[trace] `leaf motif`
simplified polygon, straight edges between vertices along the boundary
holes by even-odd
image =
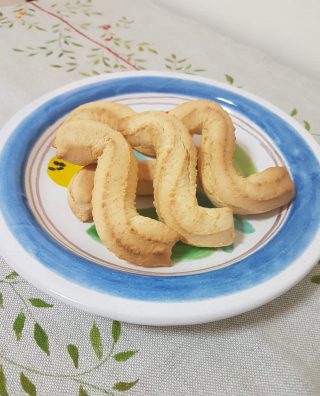
[[[304,128],[308,131],[310,131],[311,127],[310,123],[308,121],[304,120],[303,119]]]
[[[34,326],[34,338],[37,344],[48,356],[50,355],[49,346],[48,336],[44,329],[36,322]]]
[[[291,116],[293,117],[297,115],[298,114],[298,110],[296,108],[292,109],[292,111],[290,113]]]
[[[8,274],[5,278],[5,279],[10,280],[11,280],[17,277],[18,276],[17,272],[13,271],[12,272]]]
[[[119,321],[114,320],[112,323],[112,336],[114,343],[117,343],[121,335],[121,325]]]
[[[112,389],[114,390],[121,391],[127,391],[129,390],[138,383],[139,379],[136,380],[132,382],[119,382],[115,383]]]
[[[7,382],[4,371],[3,372],[3,367],[4,366],[0,365],[0,395],[3,396],[9,396],[7,389],[7,385],[6,387]]]
[[[225,74],[226,81],[230,84],[232,85],[234,81],[234,79],[231,75],[227,74]]]
[[[98,359],[101,359],[103,355],[103,347],[102,345],[100,331],[95,322],[94,320],[94,322],[90,332],[90,339],[92,347]]]
[[[245,234],[247,234],[255,232],[255,230],[251,223],[246,220],[245,220],[239,216],[235,215],[237,216],[234,216],[234,224],[236,229],[241,232]]]
[[[89,396],[89,395],[82,386],[83,385],[80,385],[79,392],[79,396]]]
[[[127,361],[130,358],[135,355],[138,351],[136,350],[130,350],[132,351],[128,351],[120,352],[114,355],[113,357],[116,361],[121,362]]]
[[[231,245],[223,247],[222,246],[222,250],[227,253],[229,253],[233,252],[234,248],[234,245]]]
[[[315,275],[311,277],[311,282],[317,284],[319,284],[320,286],[320,275]]]
[[[29,396],[36,396],[37,394],[36,388],[35,386],[30,380],[22,371],[20,374],[20,382],[23,389]]]
[[[201,259],[210,256],[215,252],[216,248],[198,247],[193,246],[185,244],[179,241],[173,246],[171,258],[174,261],[188,260]]]
[[[67,347],[68,352],[72,360],[75,367],[76,368],[78,368],[79,356],[79,354],[77,346],[73,344],[68,344]]]
[[[3,295],[1,291],[0,294],[0,308],[3,308],[4,307],[3,300]]]
[[[48,303],[43,300],[39,298],[30,298],[29,300],[31,304],[35,307],[42,308],[49,308],[53,307],[53,305]]]
[[[16,318],[13,324],[13,329],[15,333],[18,342],[21,339],[23,330],[24,329],[25,321],[26,318],[25,315],[23,311],[21,311]]]

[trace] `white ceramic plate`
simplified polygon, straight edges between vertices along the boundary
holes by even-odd
[[[320,189],[320,151],[317,142],[290,117],[272,105],[244,91],[205,78],[162,72],[124,72],[82,80],[59,89],[36,100],[13,117],[0,133],[0,202],[1,254],[16,271],[38,288],[70,304],[93,313],[128,322],[154,325],[193,324],[226,318],[260,306],[285,292],[308,273],[319,257]],[[179,244],[174,249],[173,256],[175,263],[171,268],[144,269],[118,259],[98,241],[92,224],[81,224],[68,209],[65,186],[77,168],[55,158],[51,144],[55,130],[66,114],[81,104],[95,100],[110,100],[129,105],[137,111],[150,110],[168,110],[183,101],[195,98],[205,98],[217,101],[229,112],[236,127],[238,168],[245,174],[274,165],[286,166],[293,177],[297,192],[295,200],[289,207],[259,216],[235,217],[237,234],[234,246],[223,249],[194,248]],[[152,199],[138,199],[138,206],[144,214],[153,214]]]

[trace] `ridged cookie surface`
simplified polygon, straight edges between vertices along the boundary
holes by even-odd
[[[196,165],[197,159],[196,148],[188,131],[185,127],[177,118],[162,112],[150,112],[138,113],[128,118],[124,118],[120,124],[120,129],[132,146],[140,145],[156,152],[156,165],[154,175],[154,202],[159,217],[162,221],[181,235],[184,242],[193,245],[210,247],[231,245],[234,239],[234,230],[232,210],[228,208],[212,209],[201,207],[197,204],[196,193]]]
[[[86,165],[90,163],[97,163],[94,179],[94,186],[92,196],[93,217],[99,237],[110,250],[120,258],[135,264],[149,267],[162,266],[167,266],[171,264],[171,250],[173,245],[179,238],[179,234],[163,223],[140,215],[136,211],[135,203],[138,169],[137,160],[131,148],[122,134],[96,121],[70,121],[61,127],[56,139],[56,145],[59,156],[67,161],[82,165]]]
[[[74,214],[81,222],[93,221],[92,210],[92,192],[94,185],[94,179],[96,168],[96,164],[91,164],[80,169],[72,178],[68,186],[68,200],[69,206]],[[138,174],[137,195],[153,195],[153,179],[154,161],[148,161],[138,161]]]
[[[258,173],[245,177],[238,174],[233,165],[235,138],[234,127],[228,113],[224,111],[220,105],[208,100],[196,100],[183,103],[170,112],[182,121],[191,134],[202,134],[202,138],[199,153],[199,172],[203,189],[210,200],[218,207],[229,207],[237,214],[255,214],[267,212],[287,204],[293,199],[295,192],[294,185],[286,168],[282,167],[272,167]]]

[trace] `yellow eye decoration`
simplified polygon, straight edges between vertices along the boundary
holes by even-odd
[[[63,187],[67,187],[70,181],[73,176],[78,170],[82,168],[82,166],[75,165],[68,162],[64,160],[59,159],[56,157],[52,157],[49,162],[47,169],[47,173],[51,180],[57,184]]]

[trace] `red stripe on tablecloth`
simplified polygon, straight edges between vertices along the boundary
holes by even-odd
[[[34,2],[32,2],[28,3],[43,12],[59,20],[65,24],[69,27],[74,31],[91,42],[100,47],[104,49],[110,53],[115,57],[120,60],[127,65],[136,70],[139,70],[137,66],[131,63],[124,58],[119,54],[110,48],[90,37],[80,30],[74,26],[62,17],[44,8],[38,4]]]

